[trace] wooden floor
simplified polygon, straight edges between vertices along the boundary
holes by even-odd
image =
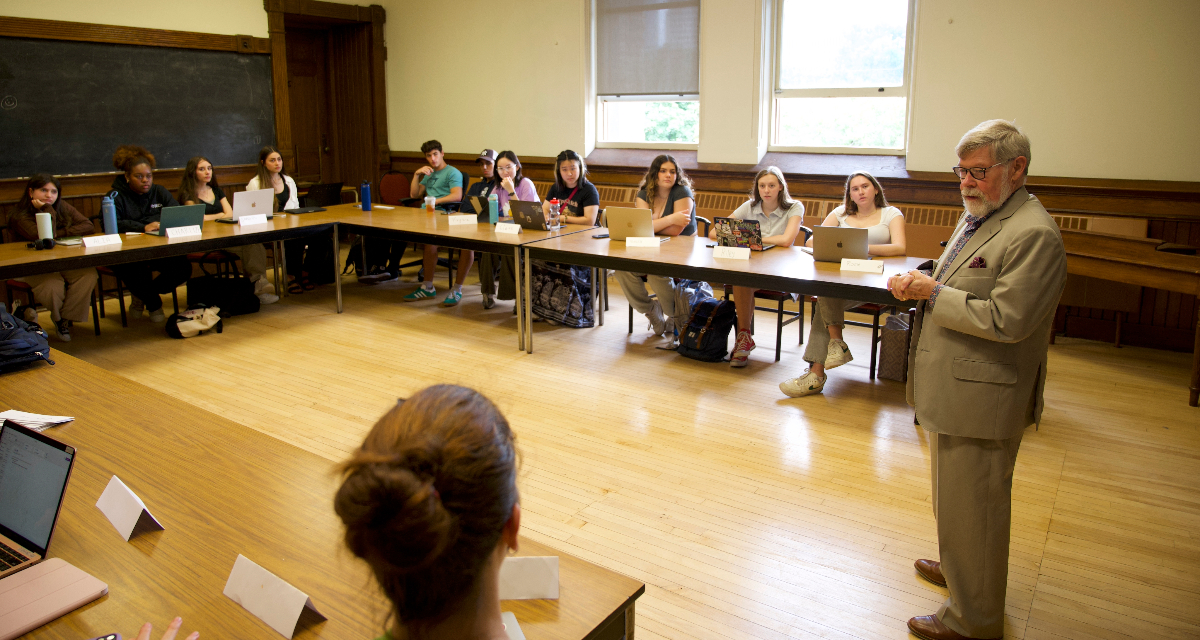
[[[823,395],[793,401],[775,387],[802,367],[795,326],[787,327],[782,362],[773,361],[773,316],[759,314],[759,347],[745,370],[698,362],[653,347],[643,320],[627,335],[626,306],[614,281],[606,326],[585,331],[535,324],[535,354],[518,353],[511,302],[484,311],[474,284],[458,308],[442,309],[443,275],[437,301],[401,304],[411,281],[366,288],[347,278],[344,315],[334,314],[332,286],[285,299],[257,314],[228,321],[224,334],[172,341],[145,318],[122,330],[112,301],[99,339],[81,325],[65,352],[338,462],[357,445],[374,420],[399,398],[434,382],[474,386],[495,400],[515,427],[524,461],[520,478],[526,536],[648,583],[637,607],[637,638],[904,638],[909,616],[933,613],[947,594],[915,576],[912,560],[937,557],[925,432],[914,425],[899,382],[867,380],[869,329],[846,330],[856,360],[833,372]],[[1051,349],[1046,411],[1040,431],[1027,431],[1017,463],[1006,638],[1200,638],[1200,410],[1186,406],[1189,355],[1062,339]]]

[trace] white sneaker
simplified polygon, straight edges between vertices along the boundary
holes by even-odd
[[[63,319],[56,323],[56,331],[58,339],[63,342],[70,342],[71,338],[70,331],[72,324],[70,320]]]
[[[139,319],[145,311],[145,306],[143,301],[138,298],[131,296],[131,301],[127,311],[127,315],[128,319],[133,320]]]
[[[149,321],[156,323],[161,323],[165,322],[166,317],[162,307],[154,311],[150,312],[149,317]]]
[[[831,339],[828,348],[825,364],[825,370],[832,369],[852,361],[853,357],[847,345],[843,340]]]
[[[659,302],[654,300],[650,311],[645,314],[649,322],[649,328],[655,336],[662,336],[667,328],[667,319],[664,315]]]
[[[257,293],[256,296],[259,300],[261,305],[267,305],[272,304],[278,301],[280,297],[270,292]]]
[[[802,376],[787,380],[779,384],[779,388],[785,395],[795,398],[820,393],[828,377],[815,375],[809,368]]]

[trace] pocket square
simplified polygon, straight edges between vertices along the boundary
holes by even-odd
[[[986,268],[987,264],[985,259],[981,256],[975,256],[969,264],[967,268]]]

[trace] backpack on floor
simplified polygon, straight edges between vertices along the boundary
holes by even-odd
[[[220,309],[214,306],[192,305],[187,311],[169,316],[166,322],[165,330],[170,337],[179,339],[193,337],[206,331],[215,329],[216,333],[223,333],[223,321],[220,316]]]
[[[692,309],[687,325],[680,335],[677,352],[685,357],[708,362],[722,362],[727,354],[728,338],[731,330],[737,320],[734,302],[712,298],[700,300]]]
[[[8,313],[5,305],[0,302],[0,372],[17,368],[42,359],[53,365],[54,363],[50,358],[50,349],[47,335],[39,325],[27,322]]]
[[[255,293],[254,284],[244,276],[236,275],[211,275],[206,273],[206,275],[191,278],[187,284],[187,298],[189,309],[197,307],[216,307],[220,309],[222,317],[227,317],[259,312],[261,303]]]

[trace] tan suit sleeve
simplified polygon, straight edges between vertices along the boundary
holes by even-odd
[[[942,327],[980,338],[1000,342],[1017,342],[1029,337],[1045,318],[1056,309],[1066,275],[1066,258],[1061,239],[1055,229],[1043,226],[1033,226],[1022,231],[1004,250],[1002,260],[997,260],[1003,267],[994,284],[989,299],[981,299],[974,294],[953,287],[958,274],[939,293],[931,315],[926,318]]]

